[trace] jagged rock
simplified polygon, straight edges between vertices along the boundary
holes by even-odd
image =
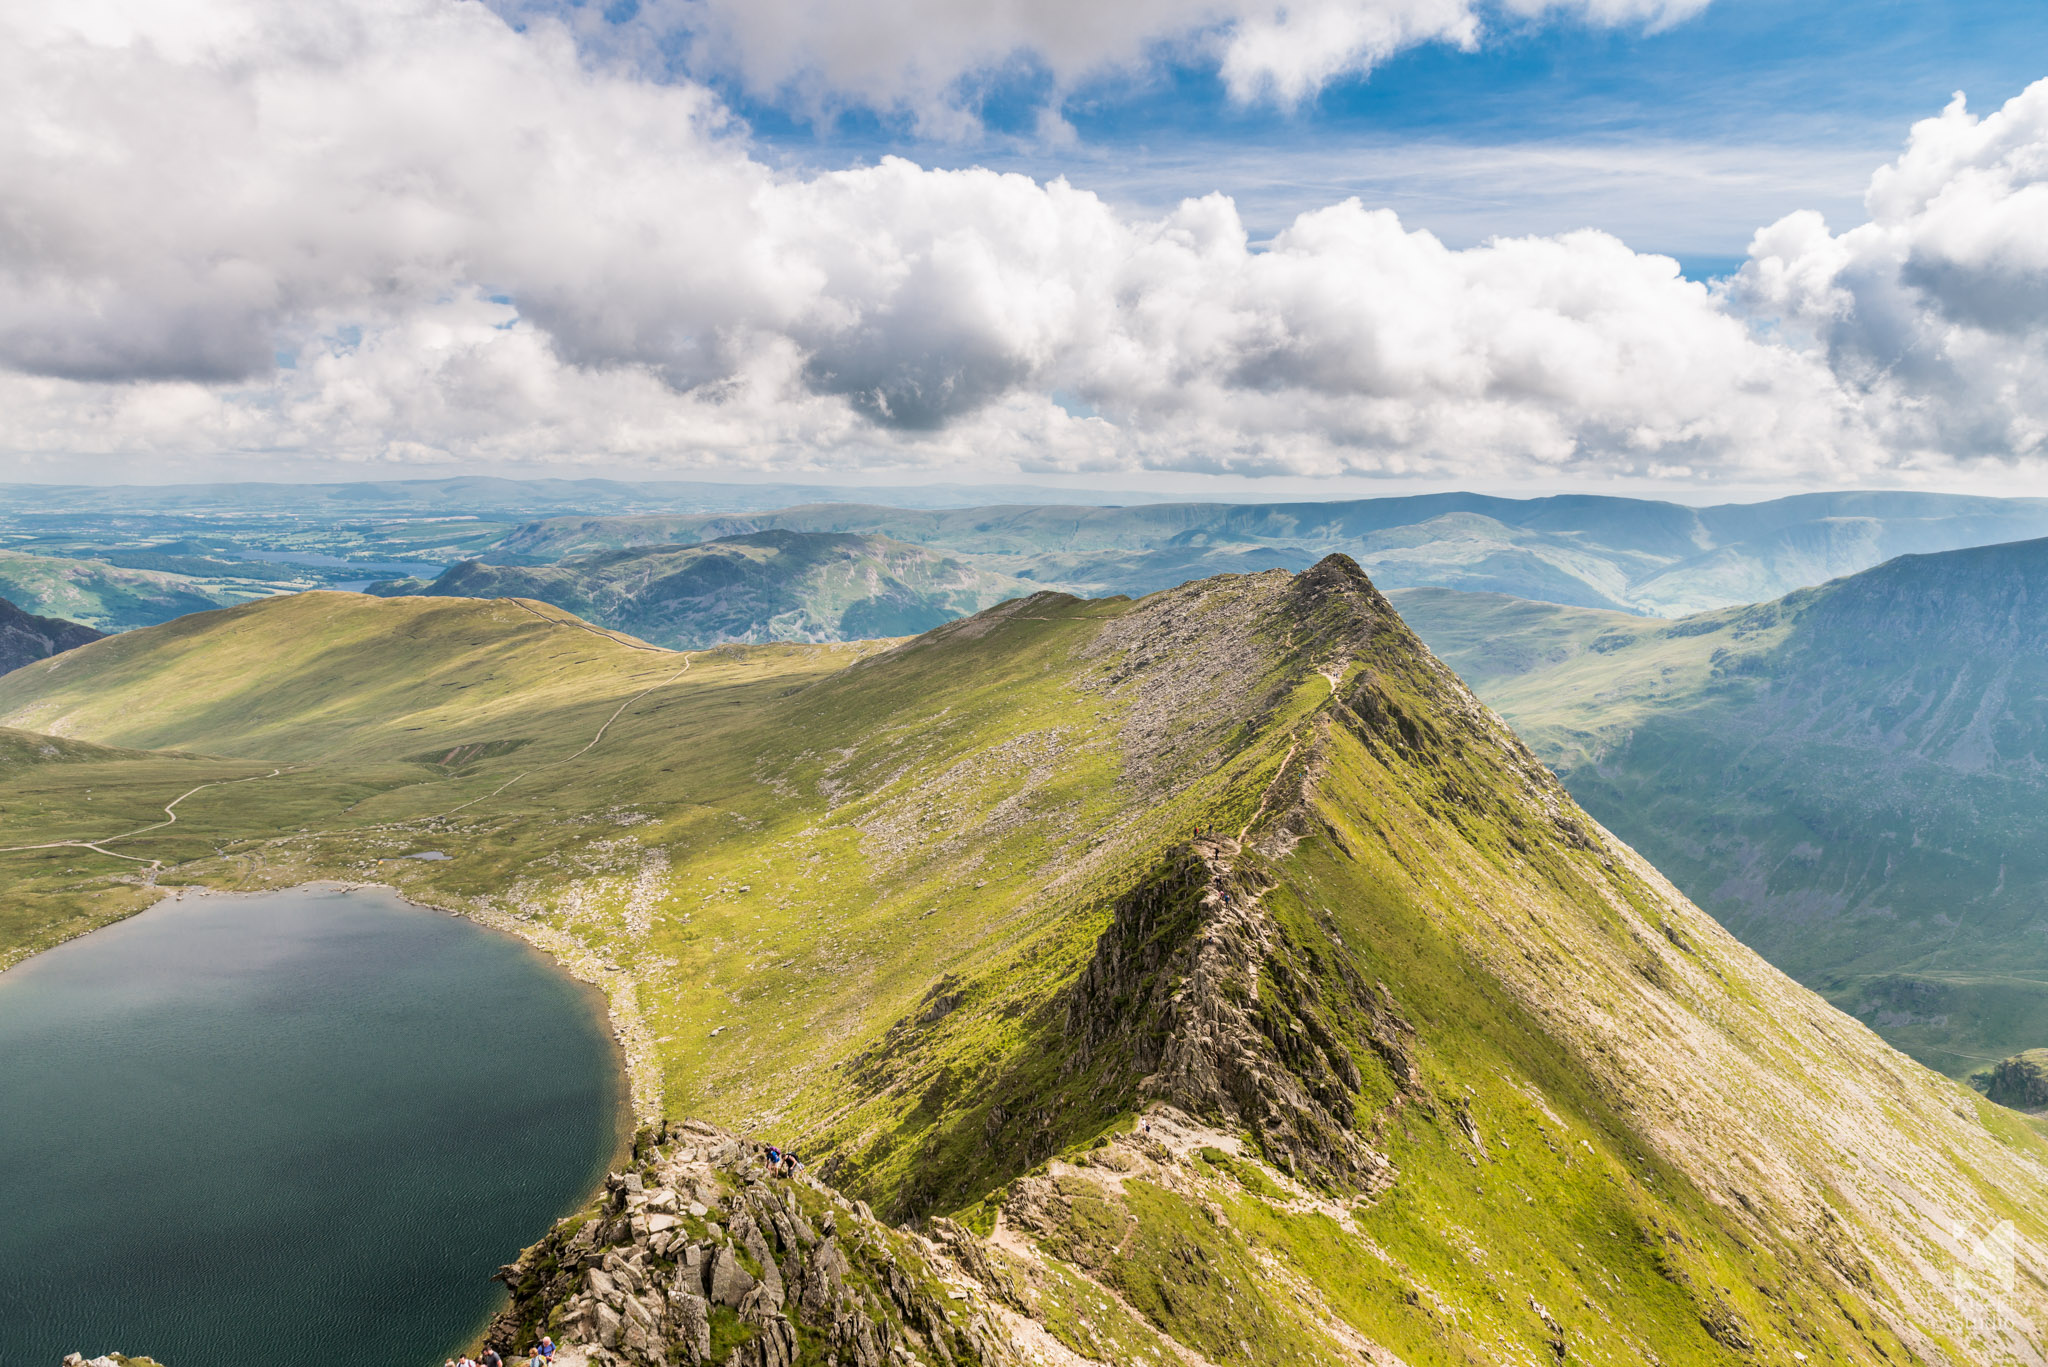
[[[643,1142],[639,1170],[612,1175],[598,1200],[520,1256],[505,1276],[514,1300],[489,1329],[487,1339],[509,1356],[529,1350],[543,1331],[555,1336],[561,1362],[599,1367],[712,1367],[713,1319],[731,1311],[750,1332],[716,1367],[795,1367],[807,1335],[816,1360],[860,1367],[915,1363],[928,1367],[1021,1367],[1022,1359],[964,1303],[948,1302],[940,1289],[962,1276],[936,1245],[886,1225],[807,1175],[792,1179],[767,1177],[760,1147],[702,1125],[664,1126],[658,1135],[678,1140],[664,1152]],[[663,1192],[678,1193],[670,1228],[651,1233],[646,1227]],[[695,1204],[730,1211],[729,1231],[680,1202],[683,1191],[712,1198]],[[641,1213],[628,1221],[615,1208],[638,1195]]]
[[[736,1308],[741,1301],[756,1286],[756,1281],[740,1263],[736,1253],[729,1247],[720,1247],[714,1252],[707,1278],[707,1292],[712,1302]]]
[[[1367,1192],[1391,1182],[1392,1166],[1360,1133],[1353,1103],[1363,1078],[1328,1017],[1331,1010],[1369,1024],[1368,1032],[1403,1098],[1420,1083],[1400,1041],[1401,1020],[1382,987],[1376,993],[1346,964],[1335,985],[1350,1000],[1332,1003],[1261,901],[1272,885],[1255,855],[1227,836],[1202,836],[1175,850],[1145,882],[1121,899],[1087,969],[1067,997],[1067,1033],[1082,1045],[1072,1066],[1084,1066],[1102,1048],[1124,1049],[1141,1077],[1139,1093],[1201,1117],[1250,1129],[1271,1156],[1300,1175]]]
[[[679,1273],[676,1286],[669,1299],[669,1324],[671,1333],[679,1346],[685,1363],[695,1364],[707,1361],[711,1351],[710,1324],[710,1304],[706,1299],[684,1283],[684,1274]]]
[[[2022,1110],[2037,1110],[2048,1107],[2048,1049],[2032,1049],[2002,1060],[1993,1067],[1985,1086],[1985,1096],[1998,1104]]]
[[[601,1300],[597,1303],[590,1321],[597,1339],[604,1347],[615,1348],[619,1346],[623,1329],[623,1315],[608,1303]]]

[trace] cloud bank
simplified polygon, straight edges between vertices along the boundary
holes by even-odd
[[[278,459],[588,461],[690,470],[975,467],[1004,472],[1171,470],[1250,473],[1850,481],[2041,459],[2048,415],[2048,82],[1981,120],[1959,103],[1915,128],[1903,155],[1871,180],[1868,224],[1834,234],[1813,214],[1762,229],[1741,276],[1715,291],[1597,231],[1452,248],[1354,200],[1305,214],[1256,251],[1227,198],[1194,199],[1155,219],[1132,218],[1065,182],[902,162],[805,177],[772,171],[705,88],[590,62],[568,29],[449,0],[350,0],[316,6],[163,0],[150,5],[12,6],[0,22],[0,434],[15,457],[188,459],[228,450]],[[1618,0],[1581,6],[1602,19],[1667,20],[1683,8]],[[1124,50],[1076,38],[1076,64]],[[1258,32],[1241,11],[1224,30],[1233,44]],[[1438,14],[1421,0],[1373,12]]]
[[[1049,79],[1055,107],[1062,92],[1102,76],[1131,74],[1162,58],[1213,65],[1233,100],[1294,106],[1340,78],[1362,75],[1400,51],[1435,42],[1471,49],[1491,27],[1562,21],[1604,26],[1668,27],[1705,9],[1710,0],[1290,0],[1124,0],[1116,5],[1087,0],[876,0],[853,6],[837,0],[640,0],[623,19],[620,6],[565,6],[557,0],[492,0],[516,24],[571,23],[585,44],[665,66],[677,60],[701,76],[728,77],[763,97],[797,97],[818,109],[836,102],[917,114],[928,132],[959,131],[972,122],[975,85],[1023,73]]]

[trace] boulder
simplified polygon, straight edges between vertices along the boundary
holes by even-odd
[[[708,1272],[707,1289],[710,1300],[718,1304],[737,1307],[747,1294],[755,1288],[756,1280],[741,1264],[734,1250],[727,1246],[720,1246],[713,1255]]]
[[[600,1301],[595,1308],[593,1328],[599,1343],[606,1348],[616,1348],[620,1345],[624,1322],[622,1314],[610,1305]]]

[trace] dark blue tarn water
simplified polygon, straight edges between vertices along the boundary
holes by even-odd
[[[345,1361],[387,1367],[439,1364],[503,1302],[489,1275],[590,1192],[616,1150],[623,1083],[600,1013],[583,991],[522,943],[379,892],[308,889],[252,896],[185,896],[0,973],[0,1365],[55,1367],[66,1351],[146,1353],[173,1367],[305,1367]]]

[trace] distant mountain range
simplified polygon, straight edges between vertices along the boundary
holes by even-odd
[[[536,599],[656,643],[678,648],[773,641],[825,642],[911,635],[1000,602],[1035,592],[1036,586],[883,536],[769,530],[688,546],[606,551],[540,566],[498,566],[467,560],[430,582],[411,580],[372,585],[368,592],[387,597],[414,595]]]
[[[1672,615],[1769,598],[1879,563],[1893,556],[2048,535],[2048,502],[1895,492],[1801,495],[1762,503],[1699,508],[1638,499],[1572,496],[1518,500],[1463,493],[1333,502],[1262,504],[1157,504],[1140,507],[1000,506],[927,511],[836,503],[729,515],[554,518],[520,527],[482,554],[485,560],[539,563],[600,550],[686,543],[769,529],[882,535],[938,549],[1001,573],[1086,594],[1140,594],[1216,573],[1302,568],[1333,552],[1351,555],[1385,587],[1438,586],[1655,615]]]
[[[1481,595],[1417,589],[1394,595],[1405,617],[1558,771],[1579,801],[1743,939],[1922,1059],[1959,1076],[2048,1039],[2048,540],[1913,556],[1759,605],[1666,622]]]
[[[1350,554],[1387,587],[1439,586],[1650,615],[1673,615],[1771,598],[1896,556],[2048,535],[2048,502],[1889,492],[1806,495],[1757,504],[1694,508],[1649,500],[1571,496],[1520,500],[1465,493],[1318,503],[1139,503],[1140,495],[1098,495],[1106,504],[989,501],[1045,497],[1047,490],[937,487],[883,492],[901,504],[825,502],[788,506],[793,498],[846,494],[821,487],[467,479],[314,486],[226,485],[158,489],[0,488],[0,545],[39,562],[0,564],[0,589],[31,609],[118,630],[268,593],[435,575],[453,563],[529,568],[616,551],[684,546],[771,531],[880,537],[929,549],[990,581],[1095,595],[1140,595],[1213,574],[1303,569],[1330,553]],[[534,576],[529,587],[574,610],[603,616],[620,610],[612,589],[579,596],[580,577]],[[782,614],[810,590],[799,582],[770,593],[771,567],[753,581]],[[763,617],[717,627],[741,639],[765,639],[777,630]],[[470,568],[441,591],[487,592],[494,578]]]

